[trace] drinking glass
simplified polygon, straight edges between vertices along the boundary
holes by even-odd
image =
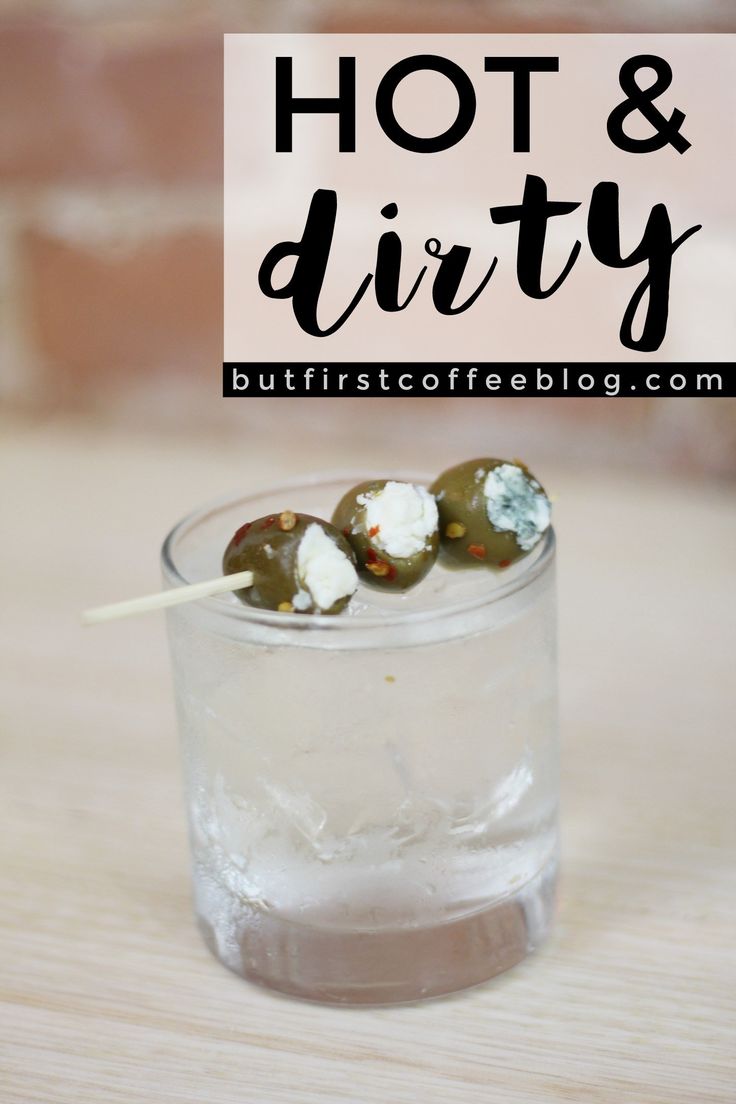
[[[516,963],[543,940],[551,924],[558,858],[558,761],[554,560],[555,540],[550,529],[533,552],[504,572],[436,566],[423,582],[403,596],[361,586],[347,611],[337,616],[288,614],[251,608],[229,594],[173,607],[167,613],[176,702],[182,741],[192,854],[195,910],[206,943],[223,964],[251,981],[303,998],[351,1004],[405,1002],[452,992],[486,980]],[[221,555],[233,532],[245,521],[287,509],[329,518],[335,503],[360,477],[317,480],[222,502],[200,510],[177,525],[163,546],[165,584],[175,586],[221,574]]]

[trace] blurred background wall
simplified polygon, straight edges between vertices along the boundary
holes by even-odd
[[[218,398],[222,341],[221,220],[222,31],[307,31],[314,32],[733,31],[736,27],[734,0],[505,0],[406,0],[401,5],[357,0],[0,0],[0,398],[15,417],[86,420],[174,433],[195,432],[241,435],[257,424],[260,434],[297,417],[304,430],[331,437],[336,453],[362,435],[380,447],[409,423],[420,443],[457,432],[463,453],[496,451],[628,467],[645,464],[662,471],[730,477],[736,475],[736,402],[727,399],[429,400],[224,400]]]

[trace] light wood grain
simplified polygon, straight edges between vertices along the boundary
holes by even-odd
[[[542,952],[494,982],[464,995],[406,1008],[347,1010],[306,1005],[250,987],[218,966],[202,945],[190,914],[186,837],[163,620],[154,616],[111,626],[101,635],[78,627],[79,610],[118,594],[144,593],[158,586],[157,548],[168,525],[203,499],[282,478],[292,468],[376,467],[367,434],[350,458],[336,457],[325,435],[310,445],[300,433],[298,459],[250,432],[247,443],[125,437],[84,425],[7,425],[3,433],[2,633],[0,910],[0,1100],[9,1104],[343,1104],[549,1104],[572,1100],[590,1104],[732,1104],[736,1099],[736,909],[734,598],[736,519],[733,491],[561,470],[541,473],[556,493],[560,561],[564,875],[556,934]],[[381,460],[387,469],[426,466],[403,442]],[[441,444],[431,459],[435,466],[461,458]]]

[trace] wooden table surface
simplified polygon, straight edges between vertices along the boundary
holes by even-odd
[[[736,1101],[736,702],[735,631],[736,515],[733,490],[559,469],[542,473],[556,494],[560,561],[564,869],[557,929],[544,950],[504,976],[467,994],[416,1006],[359,1010],[318,1007],[259,991],[224,970],[204,949],[190,914],[186,834],[163,622],[160,614],[85,631],[75,620],[81,607],[158,588],[157,547],[168,525],[203,499],[281,478],[297,461],[264,440],[196,440],[105,432],[92,426],[6,424],[2,434],[3,507],[0,894],[0,1100],[5,1104],[285,1104],[329,1101],[365,1104],[549,1104],[572,1100],[590,1104],[701,1104]],[[299,453],[300,470],[340,464],[327,435]],[[405,443],[384,459],[387,470],[423,466]],[[358,437],[349,467],[376,467],[368,436]],[[435,464],[462,459],[439,445]]]

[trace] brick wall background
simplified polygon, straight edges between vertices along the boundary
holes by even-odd
[[[347,0],[0,0],[0,396],[11,409],[45,413],[70,411],[117,421],[240,432],[250,419],[278,423],[295,416],[295,401],[224,402],[217,398],[221,344],[221,35],[223,31],[733,31],[736,27],[733,0],[646,0],[555,0],[408,0],[403,4]],[[443,422],[462,429],[464,440],[482,450],[490,432],[540,453],[725,476],[736,474],[736,407],[730,399],[403,401],[394,404],[310,400],[299,416],[312,419],[316,429],[350,440],[359,424],[386,436],[399,430],[408,413],[429,441]]]

